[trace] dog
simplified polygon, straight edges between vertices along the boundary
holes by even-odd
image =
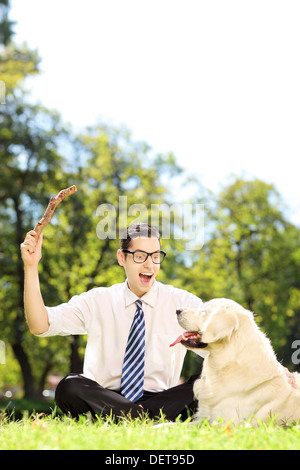
[[[186,331],[169,346],[175,346],[178,342],[202,356],[206,350],[201,377],[194,382],[194,394],[198,402],[198,409],[195,416],[195,421],[207,419],[211,422],[221,419],[226,422],[230,421],[236,424],[247,421],[252,423],[265,422],[272,417],[280,424],[284,424],[297,421],[300,417],[300,373],[290,373],[277,361],[276,356],[269,340],[259,328],[255,322],[253,314],[234,301],[227,299],[213,299],[203,305],[202,309],[181,308],[176,311],[178,322]]]

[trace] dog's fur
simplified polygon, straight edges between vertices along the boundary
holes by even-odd
[[[279,424],[296,421],[300,418],[300,374],[294,373],[295,387],[290,385],[287,374],[284,368],[277,360],[269,340],[258,327],[254,320],[253,314],[232,300],[226,299],[214,299],[204,304],[201,310],[184,308],[177,311],[179,324],[187,331],[199,331],[198,344],[195,348],[195,340],[181,342],[187,347],[200,355],[202,350],[209,353],[204,360],[202,373],[199,379],[194,383],[194,393],[198,403],[198,411],[196,415],[196,420],[207,418],[212,422],[219,418],[237,423],[245,420],[266,421],[272,416],[278,415],[277,420]]]

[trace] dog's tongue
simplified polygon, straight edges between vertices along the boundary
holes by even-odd
[[[195,332],[185,332],[181,334],[173,343],[168,346],[171,347],[172,347],[184,340],[188,339],[190,337],[195,335]]]
[[[171,347],[172,347],[181,342],[183,338],[183,334],[181,334],[173,343],[168,346]]]

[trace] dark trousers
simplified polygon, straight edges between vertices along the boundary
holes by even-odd
[[[104,417],[111,416],[117,419],[126,416],[133,418],[142,417],[145,412],[151,419],[160,418],[163,414],[167,420],[174,421],[180,414],[182,421],[193,415],[197,407],[197,402],[194,397],[193,390],[194,381],[200,376],[197,375],[193,376],[185,383],[160,392],[151,392],[145,391],[141,399],[134,403],[122,396],[119,392],[110,390],[104,388],[96,382],[79,374],[70,374],[63,379],[58,385],[56,390],[55,401],[64,414],[70,413],[72,417],[77,417],[82,414],[90,413],[95,417],[95,415]]]

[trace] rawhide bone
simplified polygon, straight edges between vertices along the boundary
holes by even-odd
[[[37,224],[35,225],[34,230],[37,234],[38,238],[41,233],[44,227],[50,223],[52,217],[56,207],[60,204],[60,202],[68,196],[76,192],[78,188],[74,185],[62,190],[58,193],[56,197],[51,197],[47,208],[43,216]]]

